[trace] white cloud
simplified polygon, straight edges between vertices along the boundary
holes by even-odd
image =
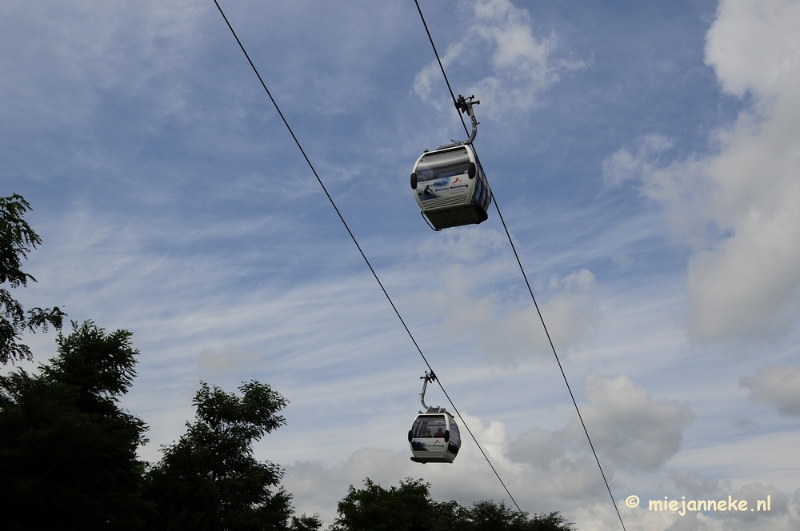
[[[530,16],[527,10],[515,7],[509,0],[478,0],[468,3],[474,16],[474,24],[466,30],[464,39],[450,45],[442,57],[442,63],[446,67],[468,53],[475,52],[475,39],[482,40],[481,46],[489,47],[492,51],[487,67],[492,73],[465,89],[465,95],[475,94],[481,101],[481,115],[502,118],[514,112],[529,111],[536,105],[538,95],[559,80],[560,73],[586,67],[582,62],[555,60],[551,57],[555,44],[554,37],[537,39],[533,33]],[[429,100],[432,89],[433,77],[441,75],[438,63],[434,61],[421,70],[414,80],[414,92],[425,100]],[[470,56],[464,60],[475,61],[476,57]]]
[[[706,60],[713,67],[726,92],[740,96],[749,90],[761,96],[785,96],[787,89],[796,88],[800,82],[800,36],[797,31],[797,22],[800,15],[800,4],[790,0],[721,0],[717,12],[716,20],[707,35]]]
[[[606,183],[612,186],[618,186],[626,181],[635,179],[644,174],[650,174],[657,170],[660,154],[674,146],[674,142],[669,138],[656,134],[650,134],[644,138],[635,154],[624,148],[619,150],[603,161],[603,175]]]
[[[406,455],[388,450],[372,448],[361,448],[353,453],[346,462],[328,468],[316,461],[296,462],[286,468],[286,476],[282,484],[293,494],[295,500],[294,504],[298,513],[319,514],[327,524],[331,524],[336,515],[336,504],[345,496],[350,485],[361,488],[366,477],[387,488],[405,477],[418,477],[422,472],[412,473],[412,464]]]
[[[752,378],[742,378],[739,383],[750,390],[750,398],[755,401],[769,403],[775,405],[779,413],[784,416],[800,417],[800,366],[769,366],[762,369]]]
[[[510,301],[500,301],[496,294],[474,296],[473,292],[483,287],[484,278],[459,266],[449,268],[441,281],[443,288],[422,294],[425,304],[443,319],[442,337],[449,339],[476,335],[483,351],[489,359],[504,365],[514,365],[532,355],[551,355],[550,345],[542,327],[537,311],[527,297],[509,310],[500,310],[501,306],[508,306]],[[538,301],[550,335],[560,352],[566,353],[572,348],[587,340],[595,329],[601,317],[592,293],[594,285],[594,275],[586,269],[561,277],[553,277],[550,281],[551,297]]]
[[[298,462],[286,467],[285,485],[295,496],[295,504],[300,512],[319,512],[328,524],[334,519],[336,502],[344,496],[349,485],[360,488],[366,476],[385,487],[397,484],[403,477],[420,478],[431,483],[432,498],[442,501],[453,499],[464,505],[480,500],[510,501],[491,469],[462,427],[465,440],[456,462],[451,465],[420,465],[410,461],[408,450],[398,452],[373,448],[362,448],[356,451],[343,463],[327,467],[318,462]],[[552,464],[547,472],[537,467],[514,461],[509,454],[510,438],[503,422],[491,421],[487,426],[478,418],[461,412],[472,431],[492,461],[493,465],[524,510],[533,511],[551,511],[555,507],[574,506],[578,500],[602,499],[604,492],[594,461],[584,454],[565,457]]]
[[[496,421],[486,423],[479,418],[462,412],[464,419],[510,490],[524,510],[533,512],[559,510],[581,516],[577,522],[580,529],[592,529],[593,521],[587,514],[593,511],[603,515],[603,520],[612,530],[615,515],[600,475],[585,438],[574,417],[562,429],[550,430],[535,428],[515,438],[511,437],[504,423]],[[287,467],[286,487],[296,495],[297,509],[307,512],[319,512],[328,521],[333,520],[335,503],[345,495],[348,485],[360,486],[366,476],[387,487],[405,477],[422,478],[432,484],[432,496],[438,500],[455,500],[465,505],[481,499],[505,500],[505,492],[462,426],[464,443],[455,464],[446,466],[420,465],[410,462],[407,450],[399,452],[372,448],[360,448],[341,464],[329,466],[314,461],[297,462]],[[661,464],[678,450],[682,432],[694,416],[687,408],[669,400],[655,400],[624,376],[613,379],[591,376],[585,381],[589,403],[581,406],[607,477],[615,489],[615,467],[650,469]],[[642,521],[667,523],[657,529],[666,529],[672,518],[664,515],[649,514]]]
[[[659,467],[679,451],[684,429],[694,421],[695,416],[688,407],[671,400],[651,398],[645,389],[634,384],[628,377],[623,375],[613,379],[606,379],[596,375],[586,377],[585,390],[590,404],[581,407],[583,417],[598,453],[621,468],[651,470]],[[567,429],[577,439],[584,435],[576,416]]]
[[[621,531],[621,527],[618,516],[613,507],[610,503],[596,503],[582,506],[572,511],[572,521],[580,522],[579,531]],[[676,521],[676,515],[666,512],[652,512],[644,510],[626,508],[623,500],[617,503],[627,530],[660,531],[668,529],[672,523]]]
[[[553,464],[565,455],[564,441],[561,433],[539,428],[535,428],[522,434],[509,448],[509,455],[513,460],[530,464],[538,468],[547,470],[551,469]]]
[[[747,501],[747,511],[716,511],[708,513],[686,510],[682,517],[678,511],[666,511],[648,510],[650,499],[642,498],[638,507],[629,509],[622,500],[619,504],[620,512],[628,529],[639,529],[647,531],[754,531],[794,531],[800,521],[800,489],[787,504],[787,497],[774,487],[756,483],[746,485],[736,490],[731,489],[724,492],[708,492],[668,498],[679,502],[679,510],[682,510],[681,502],[707,500],[726,500]],[[619,521],[611,506],[596,504],[578,508],[574,513],[577,519],[587,520],[588,525],[581,526],[580,530],[599,531],[614,531],[620,529]],[[756,507],[759,499],[765,501],[770,497],[770,511],[752,511],[748,509]]]
[[[707,201],[715,189],[714,183],[706,178],[706,165],[704,161],[691,158],[675,162],[668,162],[669,151],[674,147],[674,140],[658,134],[650,134],[643,137],[634,153],[629,148],[622,148],[604,159],[602,166],[604,181],[607,186],[619,186],[626,182],[633,181],[640,185],[640,191],[647,198],[663,205],[667,215],[670,228],[674,237],[684,243],[703,250],[712,234],[711,227],[707,226],[708,222]],[[714,235],[720,231],[713,231]]]
[[[151,444],[142,455],[156,460],[158,444],[173,441],[192,417],[191,398],[200,377],[231,390],[251,373],[289,398],[288,425],[259,443],[260,456],[289,465],[286,485],[302,511],[331,514],[350,483],[358,487],[367,475],[387,487],[407,475],[431,481],[436,499],[503,499],[503,492],[476,449],[465,448],[452,468],[411,464],[404,442],[410,411],[417,409],[421,361],[349,242],[331,224],[329,206],[301,200],[308,176],[287,150],[262,93],[213,6],[190,3],[109,5],[16,2],[43,24],[16,24],[31,31],[26,41],[0,30],[21,52],[0,57],[9,74],[0,86],[9,105],[2,107],[8,138],[32,130],[31,154],[19,157],[21,169],[39,161],[90,168],[125,184],[102,192],[77,177],[70,181],[60,172],[40,172],[54,187],[26,188],[36,210],[31,220],[46,242],[31,264],[40,283],[26,292],[26,305],[65,304],[72,318],[94,317],[106,329],[130,328],[142,353],[139,379],[124,404],[151,424]],[[564,510],[580,529],[620,529],[583,435],[569,423],[568,398],[504,237],[487,224],[424,236],[400,212],[411,204],[396,200],[390,185],[365,202],[358,182],[396,167],[394,151],[423,133],[406,107],[370,109],[374,94],[393,94],[401,76],[414,76],[420,21],[406,7],[331,9],[345,24],[331,25],[314,2],[295,2],[289,17],[252,9],[232,10],[237,30],[277,85],[276,96],[299,121],[315,164],[342,186],[334,192],[352,201],[344,216],[362,223],[354,226],[389,290],[460,407],[482,411],[469,420],[526,510]],[[599,419],[616,429],[599,427],[603,460],[616,495],[671,482],[659,462],[691,461],[688,468],[737,485],[760,481],[788,492],[797,468],[791,461],[795,432],[762,435],[726,432],[729,418],[743,416],[744,390],[735,386],[735,376],[755,374],[729,365],[723,373],[693,364],[699,352],[685,349],[673,315],[684,307],[671,265],[646,278],[638,268],[660,236],[657,214],[618,223],[612,212],[590,213],[574,201],[574,190],[553,189],[552,217],[520,206],[516,226],[530,244],[536,292],[560,353],[568,353],[566,371],[578,381],[588,372],[658,375],[659,391],[648,393],[625,379],[587,381],[589,422]],[[726,89],[757,104],[736,123],[714,135],[718,154],[670,163],[681,137],[651,136],[607,164],[608,185],[624,185],[642,173],[645,195],[666,205],[676,234],[711,255],[703,287],[726,252],[723,238],[744,238],[748,211],[759,211],[763,221],[782,210],[787,239],[792,239],[791,185],[791,146],[797,146],[796,123],[788,88],[792,68],[747,80],[747,70],[721,67],[763,49],[733,33],[731,45],[745,48],[713,60]],[[445,57],[452,80],[482,84],[480,119],[492,105],[505,120],[531,109],[571,66],[558,62],[560,47],[526,12],[505,1],[471,1]],[[745,300],[768,283],[791,288],[792,274],[754,264],[752,278],[722,288]],[[624,515],[629,529],[664,529],[689,519],[643,511]],[[418,76],[420,94],[433,104],[447,100],[437,63]],[[635,262],[617,284],[609,284],[602,264],[611,251]],[[577,241],[568,226],[595,226],[601,237],[576,245],[548,245],[557,241]],[[680,429],[687,408],[662,397],[688,399],[704,422]],[[766,170],[756,179],[723,182],[713,176],[740,173],[752,167]],[[507,367],[487,366],[460,348],[468,343]],[[77,153],[53,154],[43,142],[52,133]],[[276,56],[276,25],[294,40]],[[393,126],[392,114],[414,123],[411,136]],[[144,125],[157,131],[107,138],[107,128],[128,133]],[[703,529],[723,529],[719,519],[697,518]],[[336,139],[360,152],[356,157],[330,144]],[[94,206],[75,216],[74,197]],[[95,14],[78,21],[61,16],[65,11]],[[783,37],[763,34],[776,54]],[[527,180],[530,193],[544,194],[540,180]],[[542,218],[556,229],[540,240]],[[720,303],[723,331],[732,309]],[[53,350],[52,335],[31,337]],[[739,22],[753,24],[774,19],[768,14]],[[86,119],[105,128],[84,133]],[[344,120],[325,123],[327,115],[344,112]],[[772,257],[777,243],[769,242],[761,256]],[[792,323],[791,304],[777,313]],[[97,44],[85,28],[102,28]],[[687,480],[703,490],[703,480],[687,473]],[[38,52],[56,42],[61,54]],[[783,3],[739,4],[780,9]],[[733,11],[723,2],[718,21]],[[663,432],[654,449],[642,448]],[[569,15],[555,22],[575,27]],[[688,447],[670,459],[677,444]],[[762,318],[774,327],[775,313]],[[746,68],[768,68],[765,60]],[[180,146],[194,145],[188,158]],[[448,284],[444,272],[456,264]],[[339,30],[322,35],[325,24]]]
[[[423,68],[415,77],[413,86],[415,93],[423,99],[423,100],[437,102],[437,99],[430,99],[433,86],[439,83],[439,76],[442,76],[438,62],[434,60]],[[448,65],[454,61],[462,52],[466,41],[462,41],[450,45],[444,55],[439,56],[446,71]]]
[[[474,263],[484,259],[491,253],[498,253],[507,246],[507,240],[504,234],[498,231],[488,230],[475,226],[467,226],[456,232],[450,232],[444,231],[436,235],[436,238],[429,238],[422,242],[418,251],[422,258],[426,260],[436,257],[446,256],[448,260],[463,263]]]
[[[4,69],[18,67],[18,63],[38,64],[41,68],[26,71],[26,77],[0,81],[0,91],[7,97],[14,97],[27,105],[4,106],[0,111],[4,117],[16,117],[15,123],[25,130],[42,122],[51,127],[58,125],[81,126],[101,101],[102,94],[112,91],[132,100],[146,96],[151,111],[155,110],[160,116],[173,115],[184,109],[186,88],[176,73],[188,71],[187,55],[196,50],[200,35],[196,27],[200,18],[210,8],[180,0],[166,4],[148,1],[133,4],[98,2],[71,3],[41,2],[31,9],[11,9],[4,21],[4,30],[10,32],[37,32],[42,37],[34,47],[21,46],[18,54],[8,54],[0,60]],[[25,40],[27,33],[17,38]]]
[[[709,478],[700,473],[691,471],[683,473],[676,471],[671,471],[670,476],[673,480],[675,485],[681,493],[692,499],[717,497],[723,493],[723,491],[732,492],[730,481],[722,481]]]
[[[754,105],[727,128],[716,131],[711,139],[717,150],[715,154],[664,164],[658,160],[667,144],[659,136],[648,137],[635,155],[623,149],[608,158],[603,165],[608,183],[618,184],[636,174],[642,178],[644,195],[665,205],[676,236],[701,247],[688,264],[687,283],[690,301],[689,330],[700,340],[743,339],[781,334],[796,323],[800,312],[800,239],[800,136],[800,94],[795,88],[800,85],[800,44],[796,29],[800,24],[800,3],[787,1],[722,1],[707,37],[706,61],[713,67],[724,90],[741,97],[748,91],[754,96]]]
[[[788,511],[788,501],[786,496],[773,486],[766,486],[757,483],[743,486],[735,492],[729,495],[734,500],[740,501],[745,499],[748,508],[757,509],[759,500],[766,502],[769,497],[769,511],[716,511],[715,517],[729,522],[736,521],[753,524],[759,520],[768,520],[780,516],[785,516]]]
[[[211,382],[215,385],[237,388],[240,382],[251,379],[253,374],[262,374],[270,367],[262,358],[255,353],[243,348],[229,344],[218,350],[205,348],[200,354],[197,362],[199,379],[206,382]]]

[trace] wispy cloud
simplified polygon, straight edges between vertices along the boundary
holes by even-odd
[[[553,58],[552,53],[555,43],[555,37],[537,38],[534,34],[531,18],[527,10],[517,7],[508,0],[478,0],[465,4],[471,11],[473,21],[466,31],[466,35],[460,40],[448,45],[441,59],[445,67],[456,61],[487,61],[486,68],[492,73],[467,87],[465,95],[475,94],[481,101],[481,114],[497,121],[514,113],[530,111],[538,103],[538,95],[558,81],[562,73],[586,68],[583,62]],[[435,60],[418,73],[414,82],[414,92],[424,100],[430,100],[433,78],[441,76],[439,65]],[[487,47],[492,50],[491,57],[484,58],[476,51]]]
[[[708,3],[528,3],[505,0],[470,0],[454,4],[422,3],[456,91],[480,97],[481,154],[574,392],[584,411],[616,496],[727,495],[756,484],[784,493],[786,510],[751,521],[705,515],[690,518],[621,507],[629,529],[793,529],[798,495],[793,375],[800,333],[798,227],[797,5],[781,1],[721,1],[715,13]],[[25,266],[40,281],[19,294],[26,307],[61,304],[73,319],[93,318],[106,329],[129,328],[141,353],[138,379],[123,405],[152,426],[143,458],[158,459],[158,445],[176,440],[193,414],[190,400],[201,379],[231,390],[250,377],[268,383],[288,398],[287,425],[258,443],[258,456],[288,467],[286,484],[299,509],[331,517],[348,484],[359,485],[367,476],[388,486],[407,476],[430,480],[436,499],[502,499],[503,493],[477,451],[467,445],[453,467],[419,466],[409,461],[405,434],[419,405],[419,377],[426,368],[332,210],[212,4],[186,2],[68,3],[7,1],[0,16],[0,67],[0,179],[7,193],[21,192],[35,207],[29,220],[45,241]],[[442,144],[459,127],[413,3],[296,1],[281,3],[246,0],[222,4],[430,362],[527,511],[563,510],[582,530],[620,528],[576,420],[563,381],[496,215],[481,225],[433,233],[423,224],[407,182],[410,168],[422,148]],[[26,336],[40,362],[54,352],[53,334]],[[429,401],[446,406],[435,388]]]
[[[769,366],[760,370],[753,378],[740,378],[740,384],[750,390],[750,398],[755,401],[773,404],[781,415],[789,417],[800,416],[800,366]]]
[[[724,90],[740,97],[749,91],[755,100],[752,108],[742,113],[733,125],[716,131],[709,140],[717,147],[714,154],[663,163],[658,159],[671,142],[657,135],[648,136],[635,154],[622,149],[603,162],[607,181],[617,185],[635,175],[642,179],[644,195],[665,205],[678,237],[692,239],[699,248],[688,265],[687,288],[692,305],[687,322],[695,338],[705,341],[779,336],[796,324],[800,311],[800,253],[792,242],[798,239],[800,188],[796,178],[800,160],[796,146],[800,140],[800,132],[796,126],[800,117],[800,100],[795,89],[800,63],[792,21],[800,20],[798,6],[791,2],[722,2],[707,37],[706,60],[714,69]]]

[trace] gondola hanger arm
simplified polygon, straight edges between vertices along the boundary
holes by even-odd
[[[426,371],[424,376],[419,378],[424,380],[422,390],[420,394],[421,399],[421,403],[424,409],[424,411],[428,411],[430,408],[425,404],[424,399],[426,391],[427,384],[436,380],[435,374],[431,370],[430,372]]]
[[[480,104],[480,100],[474,100],[475,96],[472,95],[466,98],[461,95],[459,95],[455,103],[456,108],[461,112],[465,113],[470,117],[472,125],[472,131],[469,138],[463,143],[466,145],[470,145],[474,140],[477,134],[477,126],[479,123],[474,114],[472,107],[474,105]]]

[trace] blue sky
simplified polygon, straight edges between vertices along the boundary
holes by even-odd
[[[455,91],[479,97],[477,150],[516,243],[629,530],[790,530],[800,523],[799,392],[800,238],[800,95],[800,5],[788,0],[638,2],[468,0],[421,3]],[[25,2],[13,0],[0,6],[0,172],[4,196],[19,192],[34,206],[29,219],[44,241],[26,264],[38,282],[17,295],[26,307],[60,304],[74,320],[92,319],[107,329],[129,328],[141,353],[138,379],[124,406],[150,423],[150,442],[140,453],[149,460],[182,433],[200,379],[231,390],[247,378],[267,382],[289,399],[288,425],[258,443],[258,456],[282,464],[297,509],[333,520],[336,502],[367,477],[387,486],[409,476],[429,481],[436,499],[503,500],[505,494],[471,443],[450,467],[411,463],[405,435],[416,412],[423,364],[303,160],[212,2]],[[413,2],[220,2],[308,154],[446,388],[525,511],[561,511],[583,531],[620,528],[494,210],[485,224],[433,233],[421,220],[407,180],[420,151],[464,136]],[[677,515],[624,506],[633,493],[643,499],[772,499],[770,512]],[[40,363],[54,353],[53,334],[26,337]],[[427,402],[445,404],[436,387]]]

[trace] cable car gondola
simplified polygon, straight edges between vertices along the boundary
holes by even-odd
[[[470,116],[473,132],[465,142],[456,142],[441,146],[432,151],[426,150],[415,163],[410,180],[415,197],[423,215],[428,219],[434,230],[471,224],[479,224],[488,219],[488,210],[492,200],[492,192],[472,145],[477,133],[477,122],[472,109],[472,105],[481,103],[472,96],[467,99],[459,95],[456,108]]]
[[[461,443],[460,433],[454,418],[445,408],[426,406],[424,399],[427,383],[435,380],[435,374],[426,372],[424,376],[420,378],[424,380],[421,396],[421,403],[426,412],[420,411],[413,423],[408,433],[408,439],[413,456],[409,459],[421,463],[452,463],[458,453]]]

